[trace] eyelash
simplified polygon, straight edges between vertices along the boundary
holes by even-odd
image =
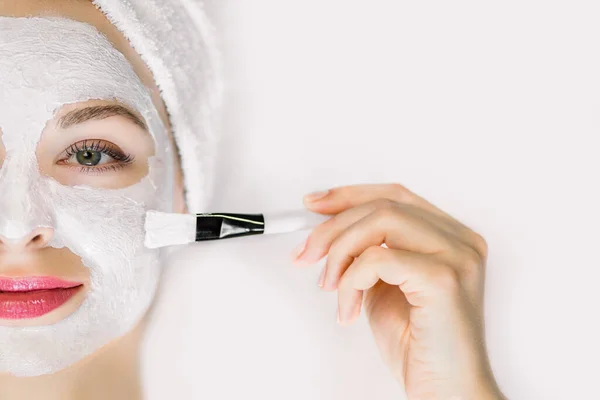
[[[59,161],[72,168],[78,168],[79,172],[86,173],[102,174],[111,171],[117,171],[122,169],[133,162],[135,157],[122,151],[118,146],[103,140],[96,139],[92,140],[85,140],[77,142],[69,146],[64,152],[65,156]],[[117,162],[95,166],[73,165],[66,161],[71,157],[81,151],[95,151],[107,155],[115,160]]]

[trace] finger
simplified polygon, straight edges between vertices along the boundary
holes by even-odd
[[[312,264],[322,259],[329,251],[332,242],[337,237],[346,229],[357,221],[376,211],[378,207],[388,207],[390,200],[376,200],[376,201],[361,205],[344,211],[334,216],[313,228],[305,242],[304,246],[299,246],[304,249],[295,256],[295,262],[299,265],[303,265]]]
[[[398,183],[390,184],[365,184],[339,187],[330,189],[325,195],[323,191],[314,201],[309,200],[310,195],[305,198],[305,205],[312,211],[324,214],[337,214],[353,207],[377,200],[410,205],[424,210],[439,219],[429,218],[450,235],[454,236],[475,249],[483,259],[487,258],[488,248],[487,243],[483,237],[450,215]]]
[[[407,210],[405,204],[394,207],[379,209],[354,223],[337,236],[331,243],[325,267],[326,269],[323,290],[335,290],[340,277],[356,257],[360,256],[367,248],[384,244],[388,247],[402,249],[417,253],[432,254],[441,252],[451,246],[450,237],[426,219]]]
[[[370,289],[380,280],[390,285],[398,286],[405,295],[408,302],[414,307],[423,307],[441,303],[446,304],[457,297],[460,286],[459,276],[452,267],[439,261],[436,256],[395,249],[388,249],[373,245],[363,252],[352,264],[347,270],[340,281],[338,291],[340,298],[340,319],[345,315],[352,315],[352,318],[357,318],[358,314],[351,314],[350,309],[354,309],[355,304],[351,304],[356,298],[356,292]]]
[[[356,268],[364,268],[367,263],[367,258],[372,258],[378,250],[369,249],[353,261],[341,278],[338,287],[338,322],[342,325],[348,325],[354,322],[360,314],[362,306],[364,291],[375,287],[380,280],[374,270],[370,269],[366,271],[367,273],[362,276],[363,280],[358,286],[353,277],[357,275]],[[378,249],[386,250],[378,246]]]
[[[357,206],[344,211],[332,217],[326,221],[316,226],[302,245],[298,247],[303,250],[293,252],[293,259],[299,265],[303,265],[312,264],[320,260],[329,252],[332,242],[345,230],[356,222],[379,210],[383,212],[396,210],[418,214],[418,218],[428,221],[431,226],[437,225],[440,229],[447,230],[447,223],[439,221],[439,218],[428,215],[423,210],[415,208],[410,209],[405,205],[397,203],[387,199],[377,199],[368,203]]]
[[[314,211],[324,214],[336,214],[353,207],[370,202],[377,199],[386,199],[397,202],[415,205],[431,212],[436,215],[458,222],[457,220],[425,199],[419,196],[402,185],[397,183],[390,183],[386,184],[363,184],[337,187],[330,189],[326,195],[315,196],[312,201],[310,195],[306,196],[304,200],[305,206]]]
[[[338,290],[338,302],[337,321],[342,325],[348,325],[355,321],[360,314],[363,300],[363,291],[350,288],[344,288],[344,290]]]

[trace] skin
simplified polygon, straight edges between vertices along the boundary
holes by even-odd
[[[504,399],[494,379],[485,348],[483,306],[484,269],[487,256],[487,244],[481,236],[430,203],[399,184],[361,185],[333,188],[326,193],[305,197],[305,205],[309,210],[333,217],[317,227],[292,255],[298,265],[310,265],[328,256],[319,284],[325,291],[338,291],[338,320],[343,325],[352,324],[364,307],[376,342],[386,363],[411,400],[443,399],[466,400]],[[81,184],[110,188],[125,187],[139,181],[147,172],[147,160],[153,153],[152,143],[142,129],[124,117],[114,116],[98,121],[91,121],[63,130],[55,122],[60,116],[74,108],[107,103],[95,101],[63,107],[44,130],[36,153],[41,171],[66,185]],[[67,369],[51,375],[23,378],[0,374],[0,399],[42,398],[47,400],[94,399],[138,399],[142,397],[138,373],[138,348],[146,321],[142,321],[132,331]],[[151,73],[126,40],[88,0],[22,0],[18,2],[0,0],[0,16],[61,16],[92,24],[108,36],[115,47],[125,55],[142,81],[152,89],[153,100],[166,126],[170,127],[168,116]],[[87,284],[89,276],[80,259],[67,249],[54,249],[46,246],[52,234],[51,230],[36,231],[44,240],[32,241],[30,236],[15,244],[0,240],[0,276],[54,275]],[[134,155],[136,161],[127,167],[107,174],[82,174],[65,160],[64,150],[74,143],[85,139],[100,139]],[[64,306],[39,318],[15,322],[0,320],[0,324],[38,325],[58,321],[76,310],[87,294],[83,291]],[[177,159],[174,211],[185,212],[181,172]],[[0,141],[0,166],[5,155]]]
[[[305,206],[312,211],[334,216],[315,228],[294,255],[297,265],[310,265],[328,255],[318,283],[324,291],[338,291],[338,321],[345,326],[356,320],[364,304],[373,335],[383,358],[395,377],[405,388],[408,399],[484,400],[505,398],[496,384],[488,358],[485,345],[483,304],[484,270],[487,257],[487,244],[484,238],[432,204],[399,184],[360,185],[337,188],[305,198]]]
[[[90,186],[108,188],[123,188],[137,182],[148,173],[147,158],[154,154],[153,142],[149,135],[127,118],[120,116],[114,116],[99,120],[88,121],[63,130],[56,123],[61,116],[72,109],[112,103],[106,101],[96,100],[63,106],[46,126],[41,136],[37,151],[38,163],[42,172],[67,185],[85,184]],[[91,399],[136,399],[142,397],[137,371],[138,350],[145,324],[143,319],[131,332],[115,340],[92,355],[66,369],[54,374],[36,377],[17,378],[7,374],[0,374],[0,399],[43,398],[48,400]],[[81,259],[66,248],[57,249],[46,246],[53,236],[52,228],[38,228],[20,241],[9,241],[0,237],[0,276],[11,277],[43,275],[50,275],[82,283],[85,287],[64,305],[41,317],[24,320],[0,320],[0,325],[9,326],[44,325],[60,321],[75,311],[82,303],[86,296],[89,283],[89,270],[83,266]],[[0,0],[0,15],[14,17],[41,16],[61,16],[93,25],[107,36],[117,50],[124,54],[143,83],[151,89],[153,102],[172,139],[169,117],[152,74],[137,52],[133,50],[125,38],[89,0],[24,0],[17,2],[6,0]],[[135,156],[134,162],[117,171],[102,173],[81,173],[75,154],[68,159],[64,149],[85,139],[101,141],[101,145],[110,144],[124,152]],[[175,171],[174,212],[185,212],[182,176],[179,160],[175,160]],[[4,145],[0,139],[0,166],[5,158]]]

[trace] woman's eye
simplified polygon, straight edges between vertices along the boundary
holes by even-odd
[[[93,166],[105,164],[113,159],[112,157],[98,151],[90,150],[77,151],[73,156],[78,164],[85,166]]]
[[[95,139],[96,140],[86,140],[79,142],[73,144],[66,149],[58,162],[60,164],[75,167],[80,167],[82,172],[94,171],[97,172],[103,172],[109,169],[114,170],[121,168],[133,162],[134,157],[126,153],[113,143],[107,141]]]

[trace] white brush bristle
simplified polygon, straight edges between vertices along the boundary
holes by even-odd
[[[174,245],[178,245],[190,243],[195,241],[196,219],[196,215],[187,214],[167,213],[155,211],[148,211],[146,214],[145,227],[146,234],[145,239],[145,246],[148,248],[156,248]]]

